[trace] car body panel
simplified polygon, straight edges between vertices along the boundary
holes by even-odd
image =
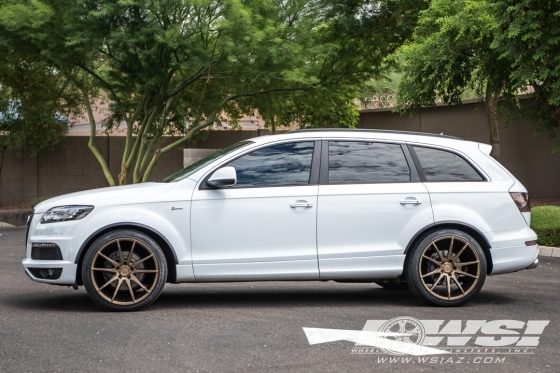
[[[177,282],[210,281],[304,280],[393,278],[401,275],[406,255],[405,250],[425,227],[450,220],[478,230],[489,243],[490,260],[493,264],[492,274],[506,273],[526,268],[533,263],[538,251],[538,246],[526,246],[524,242],[536,240],[536,234],[529,228],[530,213],[521,214],[508,192],[527,192],[522,184],[501,165],[489,156],[489,145],[434,135],[430,136],[411,133],[352,131],[304,131],[278,135],[253,138],[251,143],[209,163],[182,180],[170,183],[148,183],[78,192],[46,200],[38,205],[30,225],[26,259],[22,262],[25,268],[65,268],[59,280],[32,279],[40,282],[69,285],[76,283],[79,258],[96,232],[127,224],[148,226],[164,238],[177,258]],[[390,142],[446,149],[459,154],[471,162],[486,179],[482,182],[418,182],[338,185],[317,185],[265,188],[199,189],[200,185],[207,176],[236,157],[266,146],[288,141],[328,140],[332,139]],[[65,205],[91,205],[95,208],[82,220],[42,224],[41,216],[51,208]],[[63,261],[41,261],[30,259],[32,242],[53,242],[61,247]],[[422,201],[421,205],[403,206],[398,202],[407,197],[415,197]],[[291,203],[304,200],[312,204],[311,208],[290,208]]]
[[[405,182],[401,183],[322,185],[320,185],[319,190],[317,234],[319,266],[322,278],[329,278],[334,275],[338,276],[342,273],[354,276],[364,277],[364,263],[368,263],[371,278],[377,272],[396,277],[402,273],[402,266],[393,265],[393,273],[387,270],[386,261],[374,259],[381,257],[400,256],[395,262],[388,259],[391,263],[398,263],[403,255],[406,247],[414,235],[425,226],[433,223],[433,216],[428,191],[421,182]],[[417,200],[421,204],[413,205],[402,205],[401,202],[408,198]]]

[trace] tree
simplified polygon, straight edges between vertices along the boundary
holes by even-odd
[[[501,53],[491,46],[498,32],[496,17],[487,1],[477,0],[433,0],[428,9],[421,13],[412,41],[405,44],[398,53],[404,64],[404,77],[399,86],[397,104],[401,112],[412,113],[426,106],[434,106],[439,99],[448,104],[461,104],[464,93],[471,88],[477,91],[484,99],[490,143],[492,147],[491,155],[498,160],[500,159],[500,144],[498,124],[498,103],[505,99],[515,100],[516,89],[520,86],[510,77],[511,61],[507,58],[499,58]]]
[[[355,99],[358,93],[357,87],[343,87],[339,85],[334,87],[324,88],[318,88],[309,92],[292,92],[287,94],[262,96],[258,97],[251,103],[251,107],[256,108],[256,112],[265,122],[265,127],[270,128],[274,135],[277,128],[295,126],[302,128],[337,127],[348,128],[354,128],[359,119],[359,114]]]
[[[14,149],[19,153],[25,146],[34,157],[41,149],[53,147],[62,141],[67,130],[68,122],[67,117],[79,113],[79,102],[77,94],[63,77],[43,62],[39,61],[25,60],[19,55],[5,46],[0,45],[0,177],[5,154],[8,149]]]
[[[536,103],[527,113],[533,119],[542,121],[540,132],[544,130],[548,131],[550,137],[555,137],[555,129],[560,126],[560,1],[556,0],[545,1],[541,0],[487,0],[492,4],[494,13],[501,15],[498,19],[498,32],[493,44],[494,48],[501,53],[501,59],[511,61],[511,72],[512,78],[533,89]],[[560,142],[555,150],[560,150]]]
[[[93,141],[95,129],[91,106],[96,97],[109,100],[112,116],[106,124],[109,130],[123,123],[128,131],[117,183],[126,184],[132,170],[132,182],[146,181],[161,156],[189,140],[198,132],[226,118],[235,118],[246,112],[254,111],[250,104],[254,97],[293,92],[310,92],[322,89],[336,90],[342,84],[355,84],[366,79],[378,70],[384,57],[398,46],[410,23],[415,22],[416,8],[426,1],[387,0],[383,1],[349,0],[345,1],[325,0],[253,0],[249,1],[233,0],[144,0],[130,1],[106,0],[0,0],[0,36],[24,53],[41,57],[69,79],[81,91],[84,106],[89,115],[91,130],[89,147],[98,160],[109,185],[116,185],[115,179]],[[169,145],[158,149],[156,144],[165,135],[174,135],[176,140]],[[391,29],[396,24],[403,30]]]

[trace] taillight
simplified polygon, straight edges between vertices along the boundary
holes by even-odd
[[[531,212],[531,205],[529,195],[528,193],[520,192],[510,192],[510,194],[512,198],[517,206],[520,212]]]

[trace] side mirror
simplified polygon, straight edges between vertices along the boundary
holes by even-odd
[[[235,167],[228,166],[219,169],[213,173],[211,177],[206,182],[209,186],[217,188],[231,186],[235,185],[237,181],[237,177]]]

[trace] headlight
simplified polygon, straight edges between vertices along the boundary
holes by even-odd
[[[93,210],[94,206],[72,205],[74,206],[63,206],[55,207],[50,209],[42,216],[41,223],[52,223],[65,221],[78,220],[83,218],[89,214]]]

